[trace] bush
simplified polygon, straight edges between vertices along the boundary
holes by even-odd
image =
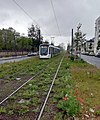
[[[74,56],[70,56],[70,60],[74,61]]]
[[[67,113],[68,116],[75,116],[78,112],[79,114],[80,108],[80,103],[77,99],[75,95],[75,93],[73,90],[70,94],[66,94],[64,98],[61,100],[59,102],[57,106],[57,107]]]

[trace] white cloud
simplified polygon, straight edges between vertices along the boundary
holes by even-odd
[[[33,19],[33,20],[22,11],[13,1],[14,0],[0,0],[0,28],[6,27],[13,27],[18,31],[22,33],[27,33],[28,26],[29,27],[30,27],[32,23],[36,25],[37,24],[33,21],[35,20],[40,26],[41,31],[42,29],[42,34],[44,34],[45,39],[55,35],[55,43],[59,43],[62,42],[66,43],[67,39],[69,42],[69,39],[71,35],[71,29],[73,28],[75,33],[75,31],[78,24],[78,23],[82,23],[82,31],[87,34],[87,38],[95,37],[94,36],[94,31],[95,21],[98,16],[100,16],[100,9],[99,4],[100,6],[100,0],[95,0],[97,1],[91,0],[52,0],[53,2],[54,7],[58,23],[61,33],[62,37],[59,37],[59,34],[55,20],[51,5],[50,0],[16,0],[20,6],[25,9],[25,10]]]

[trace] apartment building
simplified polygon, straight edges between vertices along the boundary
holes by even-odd
[[[86,51],[89,52],[94,52],[94,39],[96,38],[93,38],[89,40],[86,42]]]
[[[82,43],[82,52],[85,53],[89,53],[94,52],[94,42],[95,38],[90,38],[92,39],[86,40]]]
[[[100,18],[99,16],[96,20],[95,25],[95,34],[94,47],[94,52],[96,55],[97,52],[100,48]]]

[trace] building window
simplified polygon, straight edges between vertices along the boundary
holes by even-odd
[[[98,24],[100,27],[100,21],[99,19]]]
[[[98,38],[100,38],[100,35],[98,35]]]

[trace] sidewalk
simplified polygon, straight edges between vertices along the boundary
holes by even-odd
[[[18,56],[8,57],[4,57],[0,58],[0,61],[3,60],[16,59],[17,58],[26,57],[28,55],[24,55],[22,56]]]

